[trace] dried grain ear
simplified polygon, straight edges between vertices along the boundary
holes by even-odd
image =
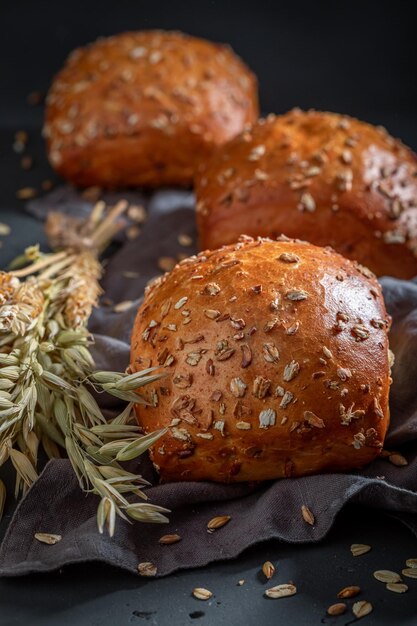
[[[101,533],[106,526],[113,535],[116,516],[150,522],[164,523],[166,509],[141,502],[130,504],[125,497],[129,492],[146,499],[142,489],[147,483],[139,476],[103,463],[114,463],[119,453],[130,457],[140,453],[140,449],[131,450],[132,437],[139,432],[138,426],[129,424],[133,403],[148,404],[138,389],[161,378],[154,368],[133,372],[95,372],[93,359],[89,351],[90,334],[87,328],[90,315],[101,291],[99,281],[103,270],[97,256],[120,228],[119,218],[127,210],[127,202],[121,199],[106,214],[104,202],[97,202],[87,219],[77,219],[60,214],[49,213],[46,230],[53,243],[62,250],[56,253],[41,254],[38,246],[30,246],[21,258],[24,267],[0,275],[0,328],[3,338],[3,350],[0,355],[0,464],[10,458],[16,473],[16,494],[25,493],[38,476],[36,469],[38,447],[41,442],[49,458],[60,457],[59,446],[65,449],[81,488],[101,496],[96,519]],[[105,418],[90,391],[100,389],[129,402],[120,415],[110,420]],[[62,538],[58,534],[39,532],[34,536],[38,541],[52,545]],[[143,452],[154,439],[139,441]],[[0,510],[3,506],[4,486],[0,483]],[[156,393],[151,387],[150,398]]]

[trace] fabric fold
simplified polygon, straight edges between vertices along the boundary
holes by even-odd
[[[391,424],[386,443],[388,449],[400,449],[410,464],[404,467],[397,467],[382,458],[360,471],[342,474],[329,474],[281,480],[255,485],[242,484],[186,483],[158,484],[158,478],[148,458],[144,457],[134,463],[134,469],[153,483],[147,492],[151,502],[171,509],[168,525],[131,524],[119,519],[114,538],[98,534],[96,520],[97,497],[81,492],[68,460],[50,461],[24,499],[19,503],[0,548],[0,576],[14,576],[36,572],[51,571],[70,563],[101,561],[137,574],[138,562],[151,561],[157,566],[160,577],[182,569],[202,566],[210,562],[234,558],[250,546],[273,538],[292,543],[315,542],[325,537],[341,509],[349,502],[380,509],[399,519],[417,536],[417,358],[417,282],[383,278],[382,283],[388,311],[394,319],[389,341],[396,357],[391,395]],[[119,239],[119,248],[108,261],[103,282],[105,297],[102,307],[94,312],[89,326],[95,337],[94,355],[98,369],[124,369],[129,361],[129,343],[131,328],[147,282],[160,273],[158,258],[192,254],[193,249],[181,247],[177,237],[184,232],[196,239],[192,193],[166,189],[152,194],[128,193],[128,201],[146,205],[149,216],[138,237],[132,240]],[[29,210],[42,219],[50,208],[83,215],[89,208],[89,203],[72,189],[63,187],[43,199],[29,203]],[[207,521],[218,515],[231,515],[230,522],[212,534],[207,532]],[[62,540],[54,545],[42,544],[33,537],[38,531],[62,535]],[[165,533],[178,533],[182,538],[180,543],[162,547],[157,540]],[[302,503],[310,508],[316,520],[312,527],[301,516]],[[103,395],[99,399],[105,409],[115,410],[115,400]],[[117,314],[113,305],[122,301],[131,301],[131,306]],[[106,200],[114,202],[123,196],[113,193]]]

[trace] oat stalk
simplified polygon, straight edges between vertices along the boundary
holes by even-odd
[[[93,340],[87,328],[88,320],[101,292],[99,282],[103,270],[98,260],[99,253],[121,227],[119,218],[127,208],[127,202],[121,201],[106,215],[104,203],[97,203],[88,220],[82,221],[51,213],[47,223],[47,233],[52,246],[61,250],[55,253],[42,254],[37,245],[27,249],[14,266],[26,265],[21,269],[0,273],[0,468],[9,458],[16,472],[15,496],[26,491],[37,478],[38,450],[41,444],[49,458],[59,458],[62,452],[67,454],[82,489],[100,496],[97,518],[99,532],[107,528],[111,536],[114,532],[116,516],[147,522],[166,522],[165,509],[142,501],[148,499],[143,489],[148,483],[141,476],[127,471],[120,463],[138,457],[163,434],[164,430],[143,436],[133,418],[134,403],[147,404],[138,389],[161,378],[161,374],[151,368],[137,373],[97,372],[90,351]],[[129,403],[115,419],[106,420],[93,395],[92,391],[104,391]],[[0,482],[0,514],[4,500],[4,485]],[[130,495],[137,496],[141,501],[131,502]]]

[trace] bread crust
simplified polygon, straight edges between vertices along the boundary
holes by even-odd
[[[290,237],[299,237],[321,246],[330,245],[340,253],[365,265],[377,274],[409,278],[417,274],[417,160],[415,154],[384,130],[349,117],[331,113],[294,110],[282,116],[271,116],[256,123],[251,129],[217,150],[206,163],[201,164],[196,180],[198,223],[201,247],[211,249],[236,241],[240,234],[275,237],[283,233]]]
[[[132,333],[131,368],[133,372],[153,365],[166,369],[167,376],[148,392],[149,407],[136,406],[138,422],[147,433],[168,426],[168,432],[152,449],[151,455],[163,481],[186,480],[208,480],[222,482],[254,481],[358,468],[370,462],[380,453],[389,421],[388,394],[391,381],[387,332],[390,324],[378,282],[368,270],[332,251],[299,241],[254,240],[247,238],[242,242],[186,259],[150,287],[138,312]]]
[[[196,164],[207,157],[215,147],[237,135],[246,125],[255,121],[258,115],[257,83],[255,77],[229,47],[174,32],[145,31],[126,33],[103,39],[73,52],[53,82],[47,100],[45,131],[50,163],[63,177],[80,186],[97,185],[104,188],[174,185],[187,186],[191,184]]]

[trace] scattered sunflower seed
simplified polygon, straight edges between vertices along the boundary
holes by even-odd
[[[301,510],[302,516],[305,522],[313,526],[315,522],[315,518],[313,514],[309,508],[305,505],[302,505]]]
[[[180,245],[184,247],[188,247],[192,246],[193,242],[192,238],[187,234],[185,233],[180,233],[178,236],[178,241]]]
[[[36,106],[42,103],[44,97],[42,92],[40,91],[33,91],[28,94],[28,95],[26,99],[28,104],[32,106]]]
[[[274,343],[265,343],[263,346],[263,357],[265,361],[272,363],[278,363],[280,356],[278,348],[276,347]]]
[[[181,298],[175,303],[174,308],[175,309],[177,310],[181,308],[185,305],[188,300],[188,298],[189,297],[185,296]]]
[[[146,221],[147,216],[146,211],[144,207],[139,205],[130,205],[127,211],[128,217],[137,223],[142,223]]]
[[[231,519],[231,516],[225,515],[223,516],[219,516],[212,518],[209,522],[208,521],[207,528],[209,532],[213,532],[227,524]]]
[[[159,542],[160,545],[170,545],[178,542],[182,539],[181,538],[178,534],[167,534],[160,537]]]
[[[387,590],[389,590],[396,593],[404,593],[408,591],[408,585],[407,585],[403,583],[388,583],[386,586]]]
[[[230,390],[235,397],[239,398],[244,396],[247,388],[247,386],[241,378],[237,377],[231,380],[230,385]]]
[[[300,370],[300,366],[298,362],[292,360],[290,363],[285,366],[284,370],[283,379],[285,382],[289,382],[295,378],[298,374]]]
[[[10,234],[11,230],[10,226],[7,224],[0,222],[0,236],[7,236]]]
[[[26,155],[22,157],[20,162],[22,169],[26,170],[30,170],[32,168],[33,164],[33,159],[30,155]]]
[[[301,195],[299,206],[300,209],[303,210],[310,212],[314,212],[316,208],[316,204],[314,199],[312,195],[306,192]]]
[[[401,578],[399,574],[395,572],[388,570],[378,570],[373,573],[374,578],[381,582],[386,583],[397,583],[401,581]]]
[[[275,568],[273,564],[269,561],[267,561],[263,564],[262,569],[262,571],[265,576],[268,580],[271,579],[275,572]]]
[[[192,595],[197,599],[205,601],[210,599],[213,595],[214,594],[210,591],[204,588],[194,588],[192,592]]]
[[[352,598],[356,596],[360,593],[361,590],[359,586],[347,586],[339,591],[337,595],[337,597],[343,599]]]
[[[131,226],[126,229],[126,234],[128,239],[131,240],[135,239],[139,236],[140,232],[141,232],[139,227],[135,225]]]
[[[204,312],[205,316],[210,319],[214,320],[218,318],[221,314],[220,311],[212,309],[205,309]]]
[[[294,396],[290,391],[286,391],[282,397],[279,407],[283,409],[284,409],[293,401],[294,397]]]
[[[126,300],[118,303],[113,307],[114,312],[115,312],[119,313],[124,312],[130,309],[133,303],[134,302],[130,300]]]
[[[268,408],[263,410],[262,410],[259,415],[259,424],[260,428],[266,429],[270,426],[274,426],[275,424],[276,417],[276,413],[274,409]]]
[[[217,295],[220,291],[220,286],[216,283],[209,283],[203,288],[203,293],[208,295],[213,296]]]
[[[303,290],[299,290],[293,289],[291,290],[290,290],[286,293],[285,298],[292,301],[300,301],[304,300],[308,298],[308,293]]]
[[[292,596],[292,595],[296,594],[297,590],[295,585],[288,583],[290,584],[281,584],[271,588],[265,590],[264,595],[269,598],[274,599]]]
[[[252,360],[252,352],[250,346],[245,343],[240,346],[242,354],[241,367],[244,368],[248,367],[251,364]]]
[[[417,568],[415,567],[409,567],[411,568],[406,568],[402,570],[402,574],[406,577],[410,578],[417,579]]]
[[[398,453],[394,453],[389,456],[388,459],[390,463],[398,467],[406,466],[408,465],[408,461],[406,460],[404,456]]]
[[[30,187],[26,187],[20,189],[16,191],[16,196],[17,198],[22,200],[26,200],[34,198],[37,194],[37,190],[34,188]]]
[[[352,555],[356,557],[356,556],[360,556],[367,553],[371,550],[371,546],[364,544],[352,544],[350,548]]]
[[[279,260],[286,263],[296,263],[300,261],[300,259],[296,254],[290,253],[283,253],[278,257],[278,261]]]
[[[332,605],[327,609],[327,614],[331,616],[336,616],[344,614],[348,606],[344,603],[336,603]]]
[[[304,411],[304,418],[309,425],[313,427],[321,429],[321,428],[325,428],[325,424],[323,420],[312,412],[310,411]]]
[[[44,191],[49,191],[53,188],[54,184],[53,181],[47,179],[43,181],[42,180],[41,186]]]
[[[237,585],[240,586],[244,585],[245,581],[246,580],[242,579],[238,581]]]
[[[62,537],[62,536],[57,534],[43,533],[35,533],[34,537],[40,542],[43,543],[50,545],[54,545],[60,541],[61,541]]]
[[[326,358],[331,359],[333,358],[333,355],[329,348],[328,348],[325,346],[323,346],[322,350]]]
[[[352,608],[352,611],[355,617],[359,619],[371,613],[373,609],[373,607],[371,603],[365,600],[355,602]]]
[[[369,336],[369,330],[362,324],[357,324],[352,327],[351,333],[355,336],[357,341],[361,341],[366,340]]]
[[[138,571],[141,576],[146,577],[152,577],[156,576],[157,570],[157,568],[153,563],[149,562],[143,562],[138,564]]]
[[[173,257],[160,257],[158,260],[158,268],[165,272],[168,272],[172,270],[175,266],[177,262],[175,258]]]

